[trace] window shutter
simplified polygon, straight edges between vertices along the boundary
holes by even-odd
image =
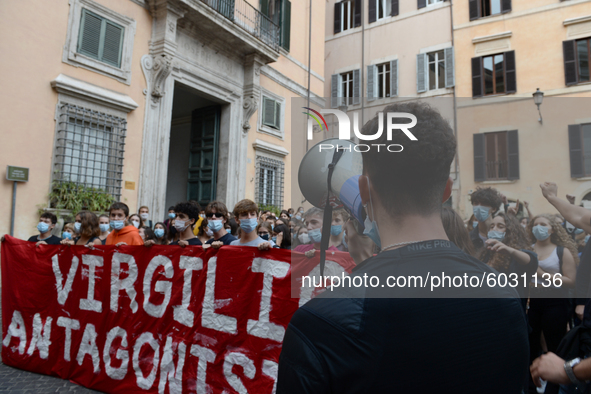
[[[473,137],[474,159],[474,182],[481,182],[486,181],[486,174],[485,141],[485,134],[474,134]]]
[[[105,34],[104,41],[103,49],[102,60],[117,67],[120,67],[121,52],[122,46],[124,28],[120,27],[109,22],[106,22]]]
[[[391,16],[395,16],[399,15],[399,0],[391,0]]]
[[[426,0],[417,0],[417,7],[418,9],[425,8],[426,6]]]
[[[361,14],[362,4],[362,0],[352,0],[350,1],[354,1],[354,27],[362,26],[361,25]]]
[[[472,20],[478,19],[480,16],[479,4],[479,0],[469,0],[469,19]]]
[[[269,126],[274,127],[275,125],[275,101],[264,96],[263,101],[263,124]]]
[[[516,93],[516,72],[515,55],[515,51],[504,52],[505,60],[505,75],[506,89],[506,93]]]
[[[394,60],[390,62],[390,68],[391,72],[390,79],[390,97],[393,97],[398,96],[398,72],[397,68],[398,64],[398,60]]]
[[[570,162],[571,178],[579,178],[585,176],[584,170],[583,159],[583,151],[581,131],[581,125],[576,124],[574,125],[569,125],[568,128],[569,148],[570,154]]]
[[[578,83],[578,74],[576,58],[576,45],[575,40],[570,40],[566,41],[563,41],[563,54],[564,58],[565,80],[565,84],[568,86]]]
[[[78,52],[97,58],[99,58],[99,50],[101,38],[101,33],[102,19],[99,17],[85,10],[84,9],[80,29],[79,43]]]
[[[454,47],[450,47],[445,49],[444,53],[445,55],[445,87],[448,88],[455,86],[455,75],[454,58]]]
[[[279,102],[275,102],[275,121],[274,123],[276,128],[278,129],[282,128],[280,127],[281,123],[281,105]]]
[[[269,16],[269,0],[260,0],[260,10],[263,15],[268,16]]]
[[[510,12],[512,7],[511,6],[511,0],[502,0],[501,5],[501,12],[504,13]]]
[[[374,80],[375,76],[375,65],[370,65],[368,66],[367,67],[367,101],[371,101],[375,100],[375,84]]]
[[[481,58],[480,57],[476,57],[471,59],[472,63],[472,89],[473,97],[481,97],[483,94],[483,81],[482,74],[483,74]]]
[[[369,1],[368,8],[368,23],[372,23],[376,21],[377,20],[376,9],[376,1],[382,1],[380,0],[367,0]]]
[[[331,108],[337,108],[339,104],[338,101],[338,89],[339,75],[334,73],[331,77]]]
[[[508,180],[512,180],[519,179],[520,174],[519,165],[519,158],[518,135],[518,130],[511,130],[507,132],[507,140],[508,162]]]
[[[341,7],[342,3],[341,2],[337,2],[336,4],[335,2],[334,22],[334,34],[340,33],[341,29]]]
[[[427,86],[428,86],[426,78],[427,78],[427,69],[428,63],[426,58],[426,54],[417,54],[417,92],[419,93],[427,91]]]
[[[288,51],[290,50],[290,41],[291,19],[291,2],[288,0],[283,0],[284,5],[284,9],[282,15],[281,31],[281,35],[282,41],[281,46]]]
[[[360,104],[360,69],[357,69],[353,71],[353,104]]]

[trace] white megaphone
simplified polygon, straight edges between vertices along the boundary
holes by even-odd
[[[324,209],[328,200],[334,210],[343,207],[358,221],[357,228],[362,231],[365,218],[365,212],[362,205],[358,183],[358,179],[362,172],[363,166],[361,153],[355,150],[356,144],[348,140],[343,140],[336,138],[332,138],[320,142],[311,148],[306,154],[300,164],[298,175],[298,181],[300,189],[306,200],[316,207]],[[342,152],[340,157],[334,165],[330,185],[330,191],[328,182],[329,168],[334,159],[337,152]]]

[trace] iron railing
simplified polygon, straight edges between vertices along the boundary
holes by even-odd
[[[250,34],[259,39],[276,51],[279,51],[280,37],[280,31],[279,26],[268,17],[260,12],[260,11],[244,0],[200,0],[216,11],[242,28]]]
[[[496,161],[486,161],[487,171],[487,180],[502,180],[508,178],[508,160],[498,160]]]

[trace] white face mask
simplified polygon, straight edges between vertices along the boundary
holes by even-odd
[[[139,216],[144,220],[148,220],[149,218],[149,213],[141,213]]]
[[[139,228],[139,226],[140,222],[135,220],[132,221],[132,222],[135,227],[138,228]]]
[[[174,226],[177,231],[181,233],[182,232],[186,230],[189,225],[185,225],[186,222],[182,220],[176,219],[174,222]]]
[[[310,239],[307,233],[303,233],[298,236],[298,240],[303,244],[308,244],[310,241]]]
[[[213,232],[208,226],[205,230],[205,232],[207,235],[207,236],[211,237],[213,236]]]

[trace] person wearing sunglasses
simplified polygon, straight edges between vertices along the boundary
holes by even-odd
[[[205,210],[205,214],[207,221],[208,228],[213,232],[213,238],[210,239],[204,244],[213,246],[214,248],[218,248],[223,245],[228,245],[238,239],[226,231],[225,226],[228,220],[228,210],[224,203],[217,201],[212,201],[207,206]]]

